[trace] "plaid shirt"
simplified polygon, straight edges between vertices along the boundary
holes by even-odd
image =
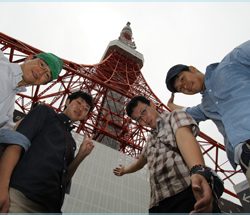
[[[170,197],[186,189],[190,184],[189,170],[185,162],[180,154],[176,141],[175,136],[177,130],[181,127],[190,125],[195,136],[199,133],[199,129],[195,121],[185,112],[181,110],[170,112],[163,112],[157,120],[157,128],[151,132],[152,134],[150,135],[146,145],[143,149],[142,154],[147,160],[147,164],[149,169],[150,177],[151,194],[150,207],[157,206],[159,202],[168,197]]]

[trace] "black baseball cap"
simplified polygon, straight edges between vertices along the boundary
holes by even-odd
[[[174,86],[175,80],[178,74],[183,71],[189,71],[189,67],[186,65],[180,64],[178,64],[170,68],[168,72],[166,77],[166,81],[165,82],[168,89],[170,91],[173,93],[177,92],[177,91]]]

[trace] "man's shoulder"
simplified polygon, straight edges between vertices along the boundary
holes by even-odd
[[[189,116],[185,110],[181,109],[175,109],[177,110],[173,110],[172,112],[165,111],[160,115],[162,120],[164,124],[166,123],[170,123],[170,121],[183,119],[188,117]]]
[[[185,110],[179,109],[180,110],[175,110],[171,112],[170,119],[170,120],[179,121],[184,121],[188,120],[190,121],[194,121],[194,120],[191,114]]]
[[[7,58],[6,56],[5,58],[4,52],[3,54],[2,50],[0,50],[0,61],[6,62],[10,62],[9,61]]]
[[[17,63],[11,63],[6,60],[0,59],[0,65],[1,75],[1,79],[0,79],[2,87],[10,87],[11,90],[15,89],[19,89],[17,87],[18,83],[22,80],[22,70],[19,64]],[[23,91],[22,87],[21,89],[17,91]]]
[[[177,115],[187,115],[186,111],[182,109],[175,109],[177,110],[172,110],[174,111],[170,112],[170,117],[173,117]]]
[[[209,76],[211,72],[217,69],[220,63],[216,62],[218,63],[213,63],[208,65],[206,68],[206,70],[205,77]]]
[[[38,105],[34,108],[35,112],[46,112],[50,114],[56,115],[56,111],[50,106],[47,104],[40,104]]]

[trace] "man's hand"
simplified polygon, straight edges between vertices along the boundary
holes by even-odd
[[[197,174],[193,174],[191,177],[191,181],[193,193],[196,200],[196,202],[194,206],[194,211],[190,212],[193,213],[207,213],[212,212],[213,208],[213,198],[212,191],[208,183],[205,178],[201,175]]]
[[[172,93],[170,99],[168,101],[167,105],[170,109],[171,111],[179,109],[183,109],[184,107],[185,106],[181,106],[174,103],[174,93]]]
[[[67,179],[65,179],[69,182],[73,176],[76,170],[80,164],[92,151],[94,147],[93,142],[91,138],[86,137],[83,141],[75,158],[70,164],[68,168],[68,172]]]
[[[123,165],[119,165],[119,167],[115,167],[117,168],[113,169],[113,173],[117,176],[121,176],[124,175],[125,171],[124,173],[125,167]]]
[[[9,198],[9,194],[8,189],[1,189],[0,187],[0,213],[7,213],[9,209],[9,205],[10,203]]]
[[[172,93],[170,99],[168,101],[167,106],[170,107],[173,103],[174,105],[174,93]]]
[[[86,137],[83,142],[80,146],[78,154],[82,157],[80,158],[84,158],[89,155],[92,151],[94,147],[94,145],[92,139],[88,137]]]

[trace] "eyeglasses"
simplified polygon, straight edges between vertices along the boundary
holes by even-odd
[[[51,70],[50,69],[49,67],[43,60],[39,59],[38,63],[41,69],[42,69],[47,72]]]
[[[50,80],[51,80],[52,77],[51,76],[50,68],[49,67],[43,60],[39,59],[38,62],[39,67],[45,72],[46,72],[47,79]]]
[[[140,116],[136,118],[135,117],[135,121],[139,122],[139,124],[142,119],[144,122],[143,117],[146,115],[147,111],[147,107],[149,106],[145,105],[145,108],[140,112]]]

